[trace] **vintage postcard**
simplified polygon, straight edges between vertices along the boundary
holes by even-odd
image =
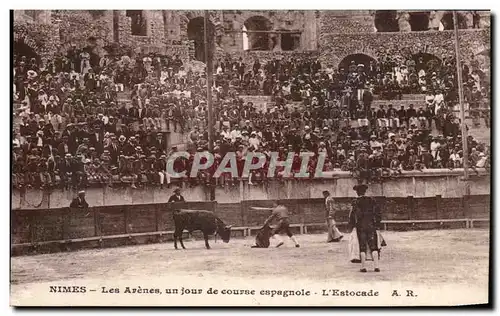
[[[11,98],[12,102],[11,185],[11,306],[449,306],[490,304],[490,100],[491,19],[489,11],[414,10],[12,10]]]

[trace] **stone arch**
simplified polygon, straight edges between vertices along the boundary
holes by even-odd
[[[376,58],[372,56],[360,52],[356,52],[343,57],[339,63],[338,66],[339,71],[343,69],[344,71],[348,71],[354,64],[356,67],[360,64],[363,64],[367,69],[371,61],[372,62],[376,62]]]
[[[26,56],[26,57],[28,61],[32,58],[36,58],[37,61],[40,61],[40,56],[37,52],[39,51],[36,46],[37,45],[30,45],[31,42],[28,39],[28,43],[26,42],[25,42],[24,38],[20,38],[16,40],[14,40],[12,50],[13,48],[13,54],[17,57]]]
[[[409,12],[409,22],[411,27],[411,31],[425,31],[429,30],[430,15],[430,11],[420,11],[418,12]]]
[[[394,10],[376,10],[374,16],[374,22],[377,32],[399,32],[398,17],[398,12]]]
[[[201,17],[196,17],[190,20],[187,24],[187,35],[188,39],[194,42],[194,59],[199,61],[206,62],[204,33],[205,25],[204,26],[205,21],[204,17],[200,16]],[[208,29],[209,37],[213,36],[215,32],[213,23],[209,22],[208,24],[209,28]]]
[[[22,42],[28,46],[37,54],[36,58],[40,61],[45,58],[52,58],[57,51],[62,49],[60,42],[58,30],[60,29],[55,25],[47,25],[47,27],[39,27],[39,24],[35,23],[13,22],[13,36],[11,44],[11,49],[14,49],[15,42]]]
[[[181,37],[188,38],[187,30],[188,23],[192,20],[198,18],[203,18],[204,20],[205,14],[205,10],[188,10],[186,11],[179,11],[180,23],[180,31]],[[216,46],[221,46],[221,41],[224,34],[224,28],[221,14],[217,11],[209,11],[209,20],[214,27],[214,31],[215,41]]]
[[[259,15],[255,15],[245,20],[243,24],[247,32],[248,40],[248,50],[255,50],[264,51],[271,50],[277,45],[278,41],[277,34],[267,33],[272,30],[273,26],[272,22],[268,18]]]
[[[25,56],[29,59],[31,58],[35,58],[39,61],[41,61],[42,56],[45,50],[43,46],[45,44],[33,39],[29,32],[16,32],[15,30],[12,46],[13,54],[19,56]]]

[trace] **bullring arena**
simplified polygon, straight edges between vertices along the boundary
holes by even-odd
[[[490,11],[357,10],[353,11],[287,10],[14,10],[13,15],[13,98],[11,235],[11,306],[53,305],[64,306],[134,305],[161,306],[370,306],[377,305],[410,306],[487,304],[490,300],[489,281],[491,196],[490,131]],[[379,274],[367,263],[368,273],[360,273],[360,264],[349,262],[347,225],[354,200],[358,197],[352,187],[368,182],[368,194],[381,209],[380,231],[388,245],[382,247]],[[229,244],[211,234],[207,250],[201,233],[184,234],[185,249],[174,250],[174,212],[182,209],[211,211],[218,233],[232,225]],[[256,233],[268,218],[274,201],[287,207],[286,216],[301,247],[282,235],[285,244],[278,249],[273,239],[269,248],[253,249]],[[327,221],[334,219],[345,239],[327,244]],[[241,172],[250,152],[267,158],[249,173]],[[283,175],[284,166],[273,169],[269,159],[275,152],[282,162],[290,156],[291,176]],[[197,155],[210,154],[212,167],[194,168]],[[233,172],[214,173],[230,155],[236,164]],[[322,166],[323,176],[294,177],[303,169],[312,172]],[[190,177],[176,178],[172,175],[185,171]],[[169,160],[183,152],[184,159]]]
[[[45,304],[64,305],[69,301],[73,305],[123,304],[127,298],[126,294],[91,295],[95,293],[57,295],[48,293],[49,285],[83,285],[100,290],[104,286],[110,288],[121,287],[122,293],[126,286],[134,287],[167,289],[172,288],[207,289],[211,287],[232,290],[288,290],[313,289],[319,293],[324,289],[356,290],[381,289],[383,297],[375,300],[362,300],[363,304],[369,305],[384,302],[396,305],[418,305],[418,301],[410,297],[391,301],[392,290],[396,289],[403,294],[406,289],[412,290],[430,305],[456,305],[486,303],[488,296],[489,229],[452,229],[442,230],[398,232],[388,231],[383,233],[388,245],[381,252],[381,273],[359,274],[359,264],[350,263],[347,258],[347,241],[326,244],[326,234],[297,235],[302,248],[294,248],[290,241],[283,248],[251,249],[254,239],[250,237],[234,239],[227,244],[211,240],[212,250],[206,250],[202,240],[186,241],[187,250],[174,250],[171,242],[156,244],[93,250],[12,258],[11,304],[25,304],[41,301]],[[338,306],[339,297],[316,295],[313,302],[310,297],[298,296],[285,297],[277,295],[257,295],[250,299],[244,295],[214,295],[209,299],[205,296],[196,303],[202,305],[315,305]],[[152,305],[192,305],[197,295],[177,295],[173,297],[154,294],[134,295],[134,302]],[[356,297],[343,298],[342,305],[357,305],[361,301]],[[431,294],[429,288],[438,289],[442,295]]]

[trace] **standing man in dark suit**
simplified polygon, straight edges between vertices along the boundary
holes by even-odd
[[[414,117],[417,117],[417,113],[415,109],[413,104],[410,104],[409,107],[406,112],[406,118],[407,126],[409,129],[410,125],[410,119]]]
[[[321,69],[321,64],[319,60],[316,60],[311,66],[312,73],[315,74]]]
[[[399,119],[399,123],[401,124],[406,124],[404,125],[408,127],[408,121],[406,121],[406,111],[404,105],[401,105],[400,110],[397,111],[397,116]]]
[[[378,227],[380,226],[381,218],[380,209],[379,207],[373,198],[365,196],[368,186],[361,184],[353,187],[359,197],[352,203],[352,210],[349,215],[349,230],[352,231],[355,227],[358,239],[361,262],[361,268],[360,272],[367,272],[365,265],[367,254],[367,250],[371,252],[373,259],[375,272],[380,272],[379,265],[379,242],[377,232]]]
[[[255,58],[254,63],[252,68],[253,70],[254,75],[256,75],[257,74],[261,67],[261,65],[258,59],[259,58]]]
[[[185,202],[185,201],[184,197],[180,194],[180,188],[176,188],[174,191],[174,194],[170,197],[168,201],[169,203],[174,202]]]
[[[243,76],[245,71],[245,64],[243,62],[242,57],[240,57],[238,63],[236,65],[237,70],[239,77],[240,80],[243,80]]]
[[[137,120],[139,118],[139,114],[138,107],[134,105],[134,106],[129,109],[128,111],[128,115],[129,121],[127,122],[132,122]]]
[[[377,119],[377,113],[374,107],[370,107],[372,108],[368,111],[367,119],[368,118],[370,124],[370,128],[373,129],[376,127]]]

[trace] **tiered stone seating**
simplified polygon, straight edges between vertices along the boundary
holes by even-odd
[[[393,106],[398,108],[402,105],[408,107],[411,103],[416,108],[425,104],[425,94],[402,94],[402,100],[386,100],[382,99],[377,95],[374,96],[374,100],[372,103],[372,107],[379,109],[381,105],[385,105],[392,104]],[[270,96],[262,96],[242,95],[240,96],[246,104],[248,102],[252,102],[259,112],[260,109],[264,110],[268,107],[272,107],[275,104]],[[299,107],[299,110],[302,106],[302,102],[298,102],[292,101],[291,104]]]
[[[252,102],[254,106],[257,110],[258,111],[263,110],[264,112],[268,105],[274,102],[272,102],[272,98],[271,96],[253,95],[240,95],[240,99],[241,97],[246,105],[248,102]]]
[[[130,97],[130,91],[125,91],[123,92],[118,92],[117,94],[117,98],[119,103],[129,103],[131,102]]]
[[[171,126],[169,134],[168,132],[167,140],[169,145],[177,146],[181,149],[183,149],[188,142],[188,133],[183,133],[175,132],[174,133],[172,123]],[[131,102],[130,97],[130,91],[126,90],[126,91],[117,93],[118,104],[120,104],[124,103],[128,105],[130,105]]]
[[[425,95],[423,94],[406,94],[408,95],[403,95],[401,100],[387,100],[381,99],[377,96],[373,101],[371,106],[377,109],[379,109],[381,105],[385,105],[387,107],[388,103],[394,105],[392,106],[398,109],[403,105],[407,108],[408,108],[410,104],[414,104],[414,108],[419,108],[419,107],[424,105],[425,103]]]
[[[416,100],[425,99],[425,94],[403,94],[402,96],[402,100]],[[380,95],[374,95],[374,100],[382,100]]]

